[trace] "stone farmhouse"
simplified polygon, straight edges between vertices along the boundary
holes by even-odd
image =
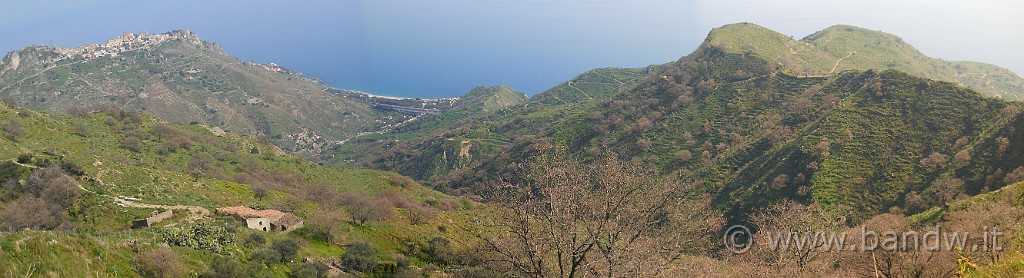
[[[216,209],[217,213],[235,216],[243,220],[248,228],[263,231],[279,231],[288,232],[303,226],[303,220],[291,213],[287,213],[276,210],[255,210],[251,208],[242,206],[235,206],[233,207],[225,207]]]
[[[134,220],[132,223],[132,228],[134,229],[150,227],[158,222],[165,220],[173,216],[173,210],[166,210],[162,212],[156,211],[152,213],[150,217],[142,219]]]

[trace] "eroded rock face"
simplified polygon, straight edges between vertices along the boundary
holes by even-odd
[[[17,70],[20,64],[20,56],[17,52],[13,52],[11,56],[10,65],[11,70]]]
[[[177,30],[170,32],[170,34],[172,37],[194,45],[202,45],[201,39],[193,32],[189,30],[185,29]]]
[[[17,70],[19,66],[21,61],[20,56],[17,52],[12,52],[9,56],[4,59],[0,59],[0,75],[10,70],[11,71]]]

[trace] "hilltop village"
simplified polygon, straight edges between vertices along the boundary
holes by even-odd
[[[122,52],[148,48],[156,45],[162,42],[173,39],[180,39],[184,41],[196,43],[202,43],[193,32],[186,30],[177,30],[171,32],[159,34],[149,34],[144,32],[137,34],[127,32],[117,37],[113,38],[102,44],[89,44],[72,48],[63,48],[57,47],[56,51],[62,58],[73,57],[80,57],[88,59],[102,57],[116,57]]]

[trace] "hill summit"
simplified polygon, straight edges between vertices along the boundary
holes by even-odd
[[[835,25],[798,40],[761,26],[750,23],[736,23],[713,29],[709,34],[705,43],[725,50],[729,52],[751,54],[775,63],[787,73],[800,76],[822,76],[841,72],[847,70],[894,69],[920,77],[956,83],[980,92],[986,95],[1014,100],[1024,99],[1024,80],[1011,71],[991,64],[961,61],[946,61],[926,56],[898,36],[848,25]]]

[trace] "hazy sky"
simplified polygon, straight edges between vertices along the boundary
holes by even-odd
[[[2,0],[3,14],[0,18],[0,52],[6,53],[30,44],[53,44],[68,47],[100,42],[126,31],[160,33],[176,29],[191,29],[205,40],[219,42],[227,52],[242,59],[265,63],[273,62],[323,79],[327,85],[388,95],[419,97],[459,96],[478,85],[506,84],[532,95],[594,67],[637,67],[671,61],[692,52],[711,28],[734,22],[752,22],[798,38],[835,24],[849,24],[896,34],[928,55],[949,60],[969,60],[992,63],[1024,74],[1024,2],[1013,0],[940,1],[898,0],[829,1],[661,0],[605,1],[572,0],[482,1],[477,0],[253,1],[176,0],[172,1],[109,0],[71,1],[33,0],[20,1]]]

